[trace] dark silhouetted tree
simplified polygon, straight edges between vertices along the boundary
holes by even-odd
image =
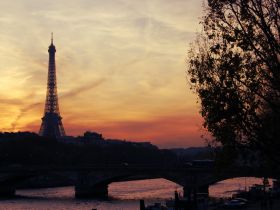
[[[201,114],[204,119],[204,126],[213,136],[215,141],[228,148],[236,148],[243,147],[258,151],[274,162],[280,162],[280,58],[280,0],[208,0],[208,6],[202,22],[204,31],[197,38],[196,42],[192,45],[188,55],[188,74],[192,89],[197,93],[201,104]]]

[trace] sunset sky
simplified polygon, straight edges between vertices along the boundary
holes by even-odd
[[[33,131],[38,132],[43,114],[46,91],[48,56],[48,47],[50,43],[50,33],[54,32],[54,43],[57,49],[56,58],[59,104],[65,130],[68,135],[81,135],[87,130],[99,132],[106,138],[115,138],[142,141],[149,141],[161,147],[183,147],[203,145],[205,140],[201,139],[202,131],[202,120],[198,113],[199,107],[196,97],[189,89],[186,79],[186,61],[187,53],[190,42],[194,41],[196,33],[202,31],[199,22],[203,11],[202,0],[39,0],[0,0],[0,102],[1,113],[0,118],[0,131]]]

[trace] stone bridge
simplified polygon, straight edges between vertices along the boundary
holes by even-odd
[[[238,177],[268,177],[277,179],[280,178],[280,174],[275,171],[270,171],[260,168],[234,168],[222,170],[215,169],[214,167],[195,167],[148,165],[144,166],[145,165],[108,165],[106,166],[67,167],[60,167],[32,166],[28,167],[16,166],[4,168],[0,168],[0,197],[13,196],[15,192],[23,182],[40,177],[45,187],[54,186],[75,186],[75,196],[78,198],[87,198],[104,197],[108,196],[108,184],[115,182],[160,178],[163,178],[183,186],[185,196],[191,196],[192,193],[208,193],[208,187],[212,184],[226,179]],[[49,179],[58,181],[55,183],[50,183]]]

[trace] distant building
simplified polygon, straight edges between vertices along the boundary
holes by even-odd
[[[95,143],[99,142],[100,144],[100,142],[105,140],[104,139],[102,136],[103,135],[96,132],[86,131],[84,134],[84,135],[81,140],[85,143]]]
[[[157,149],[157,147],[149,142],[137,142],[124,140],[114,139],[107,139],[104,141],[108,144],[114,145],[127,144],[137,147],[139,147],[152,148]]]

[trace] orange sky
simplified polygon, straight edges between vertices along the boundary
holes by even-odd
[[[199,24],[202,13],[202,1],[192,0],[60,0],[53,1],[47,0],[18,0],[12,1],[0,0],[0,85],[0,103],[1,113],[0,117],[1,131],[16,131],[21,130],[38,131],[43,113],[46,90],[48,55],[47,49],[50,43],[50,33],[54,31],[54,43],[57,49],[56,58],[59,101],[64,127],[68,135],[79,135],[88,130],[96,131],[102,133],[104,137],[137,140],[147,140],[161,147],[195,146],[203,145],[201,119],[198,112],[199,106],[196,102],[196,98],[190,91],[186,81],[186,59],[189,43],[195,39],[195,34],[201,30]]]

